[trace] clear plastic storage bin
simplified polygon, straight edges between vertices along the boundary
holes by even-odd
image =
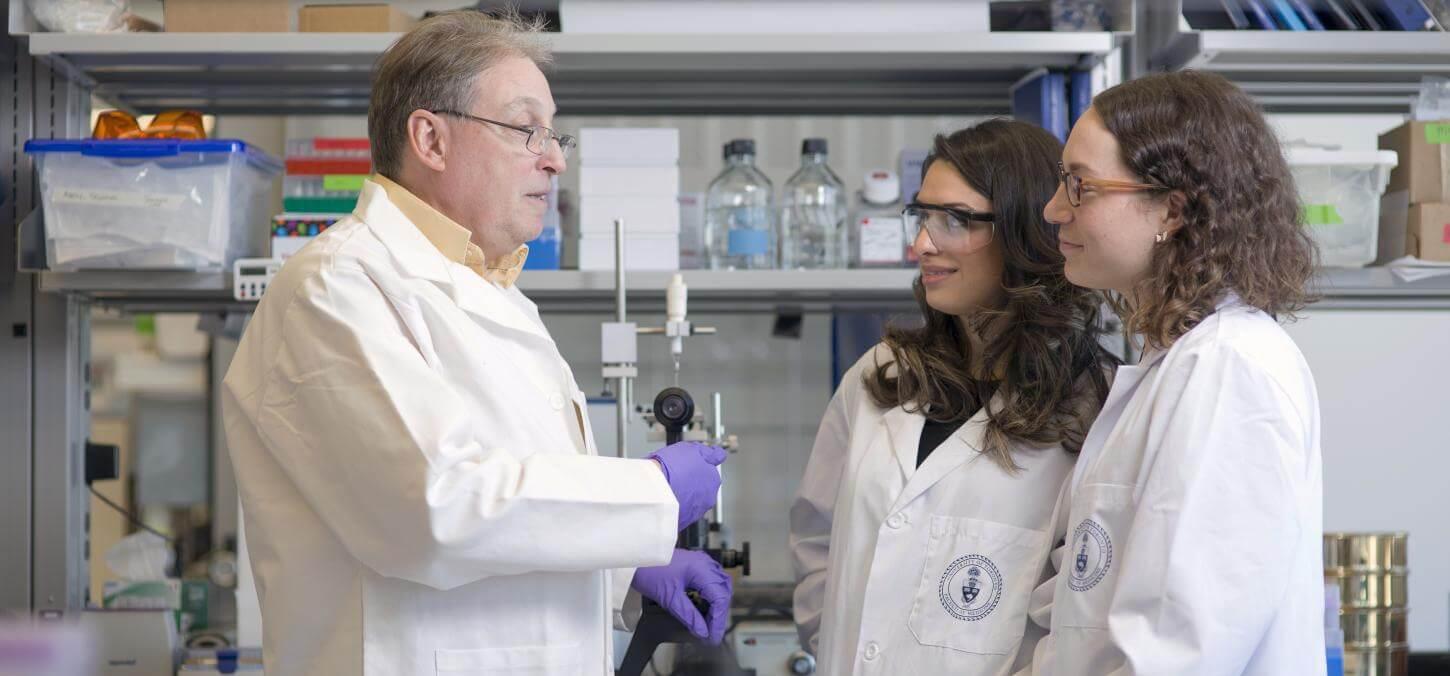
[[[1286,153],[1303,207],[1305,223],[1319,248],[1321,265],[1333,267],[1361,267],[1374,261],[1377,255],[1380,200],[1391,170],[1397,163],[1397,153],[1390,151],[1336,151],[1319,149],[1291,148]]]
[[[267,232],[267,204],[272,180],[281,171],[281,163],[243,142],[231,140],[32,140],[25,143],[25,152],[35,157],[44,212],[48,267],[61,270],[132,268],[213,270],[227,269],[237,257],[258,255],[263,250]]]

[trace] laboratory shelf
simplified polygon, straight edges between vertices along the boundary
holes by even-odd
[[[1127,33],[1007,32],[925,32],[908,34],[549,34],[557,62],[550,76],[555,99],[566,114],[772,114],[851,113],[982,114],[1010,112],[1009,87],[1036,68],[1091,67],[1129,38]],[[186,106],[217,114],[356,114],[366,111],[371,64],[398,34],[188,33],[79,34],[35,33],[23,35],[30,53],[93,88],[96,95],[139,112]]]
[[[1407,113],[1418,91],[1422,75],[1450,75],[1450,32],[1397,32],[1212,30],[1208,31],[1177,31],[1169,34],[1152,54],[1150,65],[1153,70],[1197,69],[1220,73],[1237,83],[1273,112]]]
[[[842,308],[909,308],[914,302],[911,291],[914,269],[887,270],[761,271],[684,271],[691,306],[725,312],[756,312],[777,310],[813,312]],[[119,270],[115,271],[41,272],[41,291],[78,295],[98,304],[131,311],[215,311],[248,310],[256,304],[233,300],[229,273],[199,273]],[[519,279],[519,287],[545,311],[610,312],[615,305],[614,272],[605,271],[532,271],[525,271]],[[667,286],[673,272],[633,271],[627,273],[628,304],[633,310],[662,310]]]
[[[910,269],[887,270],[715,271],[692,270],[682,272],[689,289],[690,306],[701,312],[820,312],[840,310],[910,311],[915,303],[911,289],[915,271]],[[101,305],[133,312],[178,311],[249,311],[255,304],[233,300],[229,274],[139,271],[89,271],[85,272],[42,272],[39,277],[42,291],[75,295]],[[1405,283],[1385,268],[1321,269],[1312,289],[1321,298],[1314,307],[1321,309],[1450,309],[1450,275]],[[546,312],[608,313],[614,311],[614,273],[606,271],[526,271],[519,279],[519,287]],[[632,312],[663,312],[665,287],[673,273],[635,271],[627,274],[627,301]]]

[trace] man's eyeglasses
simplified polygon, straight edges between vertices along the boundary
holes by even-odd
[[[1162,185],[1113,180],[1101,179],[1088,179],[1080,177],[1067,171],[1061,161],[1058,165],[1060,183],[1065,187],[1069,203],[1073,207],[1081,207],[1083,186],[1088,186],[1105,191],[1128,192],[1153,191],[1165,191],[1170,189]]]
[[[432,110],[433,114],[456,116],[477,122],[499,126],[526,134],[525,146],[528,150],[536,155],[543,155],[550,139],[554,140],[559,146],[562,156],[567,160],[572,150],[577,144],[577,140],[573,135],[561,134],[550,128],[536,125],[522,126],[505,123],[453,110]]]

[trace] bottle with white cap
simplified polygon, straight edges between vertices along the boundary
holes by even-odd
[[[852,267],[864,268],[879,267],[902,267],[908,263],[907,251],[911,243],[904,224],[899,181],[893,172],[883,169],[867,171],[850,221],[849,238]]]

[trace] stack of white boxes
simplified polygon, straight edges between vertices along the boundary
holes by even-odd
[[[672,128],[585,128],[580,131],[579,270],[613,270],[615,263],[614,221],[623,218],[625,225],[625,268],[629,270],[678,270],[680,263],[680,209],[677,199],[679,188],[679,131]]]

